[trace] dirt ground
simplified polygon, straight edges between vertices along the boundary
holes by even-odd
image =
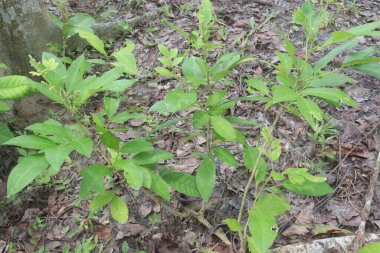
[[[95,236],[99,237],[98,248],[104,246],[104,252],[122,252],[129,245],[130,253],[139,251],[167,253],[176,252],[236,252],[238,239],[234,234],[227,232],[227,227],[221,223],[223,219],[237,216],[244,186],[249,177],[245,169],[234,170],[224,164],[219,165],[217,186],[205,217],[217,228],[223,228],[234,245],[230,249],[213,236],[213,231],[206,229],[193,219],[177,219],[140,193],[129,189],[123,189],[121,195],[127,202],[130,209],[129,221],[123,225],[116,224],[110,217],[108,208],[94,217],[89,217],[87,210],[88,202],[78,203],[79,181],[78,170],[87,163],[72,156],[73,163],[65,166],[54,179],[54,184],[30,187],[13,202],[6,200],[6,172],[0,175],[0,252],[10,252],[10,245],[18,252],[45,252],[37,250],[43,245],[46,252],[61,252],[67,245],[72,253],[77,244]],[[337,131],[324,149],[312,142],[306,122],[295,116],[286,113],[281,119],[278,130],[275,134],[283,145],[283,155],[277,165],[281,168],[303,166],[320,163],[320,169],[326,172],[329,182],[335,190],[334,194],[319,198],[290,195],[289,202],[294,208],[279,220],[281,234],[276,240],[274,247],[295,243],[355,233],[361,220],[360,215],[377,155],[376,144],[380,143],[379,125],[380,105],[380,80],[349,71],[345,73],[357,80],[356,84],[344,87],[345,91],[358,102],[359,108],[326,109],[332,116],[331,123]],[[122,110],[134,108],[145,111],[156,101],[162,98],[175,84],[154,74],[154,67],[159,66],[157,44],[161,43],[171,48],[185,49],[184,39],[160,22],[164,16],[187,32],[196,26],[196,4],[181,0],[164,1],[134,0],[87,0],[83,1],[69,1],[72,12],[88,12],[101,23],[135,17],[161,8],[160,16],[133,28],[131,34],[126,34],[113,44],[114,49],[120,47],[126,38],[137,44],[135,52],[141,72],[140,82],[128,91]],[[297,47],[298,53],[302,53],[301,43],[302,35],[291,22],[292,12],[303,3],[298,0],[267,0],[268,4],[251,1],[233,1],[220,0],[213,1],[215,14],[221,20],[213,39],[227,45],[226,51],[243,51],[245,55],[253,54],[271,62],[277,62],[273,51],[282,49],[278,29],[286,31]],[[190,155],[193,151],[203,149],[202,140],[188,142],[184,134],[176,132],[174,128],[185,128],[188,123],[179,122],[169,131],[157,132],[155,145],[175,154],[180,158],[170,165],[180,171],[193,173],[200,161]],[[340,10],[338,5],[331,5],[331,12],[336,13],[331,23],[322,33],[324,39],[330,32],[378,20],[380,16],[380,2],[375,0],[358,0],[354,6],[346,2],[344,10]],[[231,82],[230,96],[246,96],[241,78],[250,75],[267,75],[270,71],[266,66],[258,62],[249,62],[236,70],[229,78]],[[264,123],[275,115],[275,111],[263,112],[263,108],[251,102],[239,102],[231,114]],[[367,223],[367,232],[378,232],[380,227],[380,187],[377,187],[373,201],[370,217]],[[128,122],[129,130],[120,134],[119,138],[128,139],[147,133],[136,129],[149,129],[149,122],[133,120]],[[177,194],[172,200],[174,207],[199,209],[200,201]],[[1,165],[9,168],[14,162],[10,157],[14,150],[4,149],[0,158]],[[243,129],[250,143],[254,144],[259,130],[253,126]],[[244,41],[250,30],[250,20],[252,16],[259,28]],[[102,105],[95,99],[87,109],[89,113],[98,109]],[[36,109],[32,112],[17,111],[19,118],[26,120],[29,114],[36,115]],[[380,40],[367,39],[365,45],[380,45]],[[242,147],[235,145],[227,148],[239,154]],[[47,113],[44,99],[41,104]],[[330,153],[331,159],[325,158]]]

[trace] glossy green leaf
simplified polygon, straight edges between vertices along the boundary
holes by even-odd
[[[231,141],[236,139],[236,133],[234,128],[227,120],[220,116],[212,116],[210,120],[211,120],[211,125],[216,133],[220,135],[222,137],[227,141]]]
[[[114,196],[114,197],[112,200],[110,208],[110,211],[112,218],[120,224],[123,224],[127,222],[129,215],[129,211],[127,206],[125,202],[122,198],[118,196]]]
[[[112,201],[116,194],[115,191],[107,191],[99,193],[98,193],[91,202],[90,205],[90,210],[91,212],[95,212],[100,210],[106,205]]]
[[[234,232],[238,232],[243,231],[244,228],[242,226],[236,219],[228,218],[230,219],[225,219],[224,218],[223,223],[227,224],[228,228],[232,231]]]
[[[138,165],[145,165],[152,164],[163,161],[171,159],[174,155],[172,153],[156,149],[158,150],[152,150],[146,151],[139,153],[133,157],[133,161]]]
[[[120,146],[120,143],[118,139],[112,132],[108,131],[104,132],[99,138],[100,140],[105,146],[114,150],[118,150]]]
[[[39,154],[37,155],[31,155],[24,157],[19,158],[17,165],[13,168],[9,175],[7,183],[7,196],[8,198],[12,196],[20,191],[25,187],[31,183],[37,177],[45,171],[49,165],[44,155]]]
[[[183,172],[169,171],[165,171],[162,175],[162,177],[168,185],[174,189],[175,190],[186,195],[190,196],[199,197],[200,193],[197,186],[196,179],[195,177]]]
[[[37,83],[32,80],[24,76],[12,75],[13,76],[8,76],[0,77],[0,99],[5,100],[12,100],[16,99],[21,98],[31,93],[36,91],[35,87],[33,85]]]
[[[216,171],[214,162],[211,157],[207,156],[209,157],[205,157],[199,166],[197,170],[196,177],[196,182],[198,190],[203,200],[203,201],[208,202],[209,198],[210,198],[215,187],[216,177]]]
[[[153,150],[154,148],[151,143],[146,141],[143,139],[134,139],[124,144],[120,150],[121,153],[128,154],[136,154],[142,152]]]
[[[193,128],[194,128],[198,129],[203,127],[209,122],[210,118],[210,117],[207,112],[200,110],[196,110],[193,115],[192,122]]]
[[[182,67],[182,71],[186,81],[188,83],[196,89],[201,85],[206,83],[207,81],[208,71],[208,67],[206,63],[202,58],[193,56],[191,57],[186,57],[184,60]]]
[[[217,158],[227,164],[235,168],[237,168],[238,165],[236,160],[235,158],[230,151],[225,148],[221,147],[214,147],[213,150],[214,153]]]

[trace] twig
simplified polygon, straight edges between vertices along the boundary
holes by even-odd
[[[369,189],[368,193],[366,197],[366,201],[362,212],[361,215],[361,222],[358,229],[354,241],[353,239],[352,247],[352,251],[353,253],[357,253],[359,248],[363,246],[365,242],[365,230],[366,222],[368,219],[370,212],[372,201],[377,183],[380,170],[380,150],[379,152],[376,163],[370,182]]]

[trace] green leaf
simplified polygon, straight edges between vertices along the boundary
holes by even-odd
[[[107,54],[104,48],[104,44],[102,40],[97,36],[91,32],[80,30],[78,30],[78,33],[80,37],[86,40],[89,44],[106,57],[107,57]]]
[[[83,137],[85,138],[80,138],[77,140],[73,141],[70,145],[72,147],[79,153],[88,158],[91,156],[93,149],[93,142],[91,138]]]
[[[169,188],[168,184],[158,175],[155,173],[150,171],[149,170],[152,181],[151,186],[151,190],[153,190],[155,192],[166,201],[170,201],[170,197]]]
[[[257,77],[255,78],[249,78],[244,80],[245,83],[259,92],[264,94],[265,95],[269,96],[269,90],[266,85],[262,79],[262,78]]]
[[[97,194],[91,202],[90,205],[90,210],[91,212],[95,212],[100,210],[106,205],[112,201],[116,194],[115,191],[107,191]]]
[[[276,103],[291,101],[297,100],[299,97],[299,95],[289,87],[285,85],[280,85],[282,86],[277,86],[273,88],[273,101],[274,105]]]
[[[158,73],[162,75],[167,76],[171,78],[177,79],[178,77],[178,76],[169,70],[163,67],[157,67],[156,66],[155,71]]]
[[[311,182],[318,183],[325,182],[326,180],[326,178],[324,177],[316,176],[309,174],[307,169],[305,168],[288,168],[282,173],[285,175],[287,175],[287,179],[288,177],[290,183],[295,184],[301,184],[305,182],[306,180]]]
[[[9,111],[10,109],[10,108],[7,103],[0,100],[0,112],[3,111]]]
[[[333,193],[333,189],[330,187],[328,183],[324,182],[317,183],[306,180],[301,184],[294,184],[289,181],[285,181],[281,186],[282,186],[287,189],[298,194],[308,196],[323,196],[328,194]]]
[[[139,113],[131,113],[127,111],[125,111],[123,112],[118,114],[113,117],[112,116],[111,122],[116,123],[122,124],[123,123],[131,119],[142,119],[144,120],[149,119],[149,116],[145,115],[147,114]]]
[[[277,66],[277,70],[278,68],[279,70],[287,75],[289,75],[293,67],[293,58],[288,55],[289,54],[278,52],[276,52],[276,55],[280,62]]]
[[[124,72],[131,75],[135,75],[139,74],[137,67],[135,56],[132,54],[131,50],[127,47],[124,48],[117,51],[112,54],[116,59],[117,61],[111,64],[117,67],[122,67]]]
[[[133,161],[138,165],[144,165],[153,164],[162,161],[171,159],[174,155],[172,153],[161,150],[148,150],[150,151],[146,151],[139,153],[133,157]]]
[[[143,186],[144,182],[144,174],[148,172],[146,170],[144,167],[137,165],[134,161],[128,160],[118,160],[115,164],[116,167],[122,168],[124,172],[124,176],[127,180],[128,183],[133,189],[138,190]]]
[[[63,163],[68,156],[73,150],[74,149],[70,147],[62,144],[63,145],[57,145],[54,147],[48,148],[43,150],[45,153],[46,159],[52,167],[54,171],[58,172]]]
[[[254,148],[247,145],[244,146],[243,155],[243,160],[244,164],[249,171],[252,171],[256,165],[259,154],[258,148]],[[267,171],[267,165],[265,161],[261,156],[260,159],[258,163],[256,171],[255,176],[256,185],[260,184],[265,178]]]
[[[92,28],[91,27],[95,24],[95,20],[90,16],[88,14],[82,13],[77,13],[67,21],[67,22],[63,27],[63,31],[65,35],[65,36],[70,37],[74,35],[78,32],[78,29],[89,32],[93,33],[94,32]]]
[[[81,170],[80,174],[83,178],[83,179],[80,185],[80,190],[79,195],[81,200],[87,199],[90,195],[91,192],[97,193],[106,191],[104,189],[104,185],[103,181],[105,176],[111,176],[113,171],[109,168],[101,164],[96,164],[85,168]]]
[[[77,90],[80,88],[76,86],[83,80],[83,76],[85,72],[90,70],[92,65],[88,62],[87,62],[84,56],[85,55],[81,55],[71,64],[67,71],[67,76],[65,79],[65,83],[66,91],[69,93],[74,92],[72,91]]]
[[[237,168],[238,165],[236,160],[235,158],[230,151],[225,148],[221,147],[215,147],[214,146],[213,151],[216,157],[225,163],[235,168]]]
[[[209,96],[206,102],[206,105],[207,107],[214,106],[217,104],[221,103],[219,102],[224,102],[226,101],[225,97],[227,96],[227,92],[225,91],[218,91],[210,95]]]
[[[296,49],[290,40],[286,37],[285,33],[281,31],[280,33],[284,40],[285,44],[285,48],[288,54],[292,57],[294,57],[296,50]]]
[[[377,29],[380,27],[380,21],[377,21],[365,24],[364,24],[350,29],[347,31],[358,36],[366,35],[371,36],[372,36],[373,33],[370,32]],[[379,36],[380,36],[380,35],[376,35]]]
[[[190,196],[199,197],[200,193],[197,186],[196,179],[195,177],[183,172],[179,172],[167,170],[162,175],[163,180],[171,187],[175,190],[186,195]]]
[[[35,86],[36,82],[24,76],[13,75],[11,76],[0,77],[0,99],[5,100],[12,100],[16,99],[21,98],[35,91],[34,84]]]
[[[164,45],[163,44],[159,44],[158,47],[158,49],[163,56],[167,56],[168,57],[170,56],[170,52],[168,48]]]
[[[196,102],[197,98],[197,96],[196,92],[190,92],[186,93],[179,89],[175,89],[177,90],[172,91],[165,96],[164,100],[158,102],[152,106],[149,110],[149,111],[154,112],[158,112],[164,115],[168,115],[167,114],[185,110],[190,108],[193,107]]]
[[[229,53],[221,56],[217,61],[212,67],[210,71],[211,76],[213,77],[215,82],[217,82],[221,79],[228,75],[231,71],[233,67],[235,67],[237,62],[240,60],[240,53]]]
[[[169,22],[165,17],[162,21],[164,23],[168,26],[174,30],[178,33],[182,35],[187,41],[190,41],[190,38],[188,34],[182,29]]]
[[[143,139],[136,139],[132,140],[123,145],[123,146],[120,150],[121,153],[128,154],[136,154],[141,152],[153,150],[154,149],[151,143],[148,142]]]
[[[305,95],[314,96],[326,101],[327,102],[342,103],[355,108],[357,107],[357,105],[356,101],[351,98],[345,93],[342,91],[338,89],[330,88],[311,88],[301,91],[302,95]]]
[[[103,85],[102,89],[116,92],[122,92],[133,85],[139,80],[137,79],[120,79],[122,80],[117,80],[107,84]]]
[[[238,232],[243,231],[244,228],[242,226],[237,220],[232,218],[227,218],[229,219],[225,219],[224,218],[223,223],[227,224],[228,228],[232,231],[234,232]]]
[[[236,133],[234,128],[227,120],[220,116],[212,116],[210,120],[211,120],[211,125],[216,133],[220,135],[222,137],[227,141],[231,141],[236,139]]]
[[[2,123],[0,123],[0,145],[1,145],[5,142],[14,137],[13,133],[12,133],[6,125]]]
[[[124,200],[118,196],[115,196],[112,201],[111,203],[110,212],[113,219],[120,224],[123,224],[127,222],[129,214],[129,211],[127,206]]]
[[[211,157],[209,156],[205,157],[199,166],[197,170],[196,177],[196,182],[198,190],[203,200],[203,201],[208,202],[209,198],[210,198],[215,187],[216,175],[215,164]]]
[[[371,253],[380,252],[380,242],[376,242],[368,244],[363,247],[359,249],[359,253]]]
[[[4,145],[10,145],[19,146],[24,148],[35,149],[45,149],[55,147],[56,145],[54,142],[46,138],[34,135],[22,135],[13,138],[4,143]]]
[[[355,83],[357,82],[353,79],[342,74],[334,73],[332,72],[322,73],[321,77],[312,80],[309,85],[310,86],[317,88],[318,87],[331,87],[338,86],[342,85],[346,83]]]
[[[345,59],[343,63],[346,64],[346,63],[370,57],[374,55],[378,52],[378,48],[374,46],[372,47],[368,47],[362,50],[355,52],[351,52]]]
[[[198,15],[201,14],[204,20],[204,26],[208,25],[213,19],[212,6],[212,4],[210,0],[202,0]]]
[[[192,122],[193,128],[198,129],[203,127],[209,122],[210,118],[210,117],[207,112],[200,110],[196,110],[193,115]]]
[[[259,124],[256,121],[252,120],[250,120],[238,117],[225,117],[225,119],[229,121],[231,124],[244,125],[252,126],[256,126]]]
[[[351,68],[357,71],[361,72],[370,76],[377,77],[375,78],[380,78],[380,64],[372,63],[366,63],[368,64],[363,64],[352,66]]]
[[[27,155],[29,156],[19,158],[18,164],[13,168],[9,175],[7,183],[7,196],[8,198],[12,196],[20,191],[25,187],[30,184],[33,180],[45,171],[49,165],[44,156],[44,155],[39,154],[37,155]]]
[[[306,1],[303,5],[294,12],[293,17],[293,21],[297,24],[302,25],[303,29],[304,27],[306,37],[311,38],[317,35],[322,22],[324,17],[325,17],[326,13],[322,11],[316,11],[312,3],[308,1]]]
[[[118,150],[120,146],[120,143],[118,139],[112,132],[108,131],[107,131],[101,135],[99,139],[105,146],[114,150]]]
[[[357,65],[361,64],[370,63],[380,62],[380,57],[373,57],[371,58],[364,58],[351,61],[345,62],[344,62],[342,66],[345,67],[353,65]]]
[[[272,194],[265,194],[259,198],[256,204],[249,212],[249,216],[248,223],[249,230],[252,237],[250,240],[249,245],[250,250],[254,249],[256,250],[251,252],[257,252],[264,253],[268,252],[269,247],[272,245],[278,233],[278,226],[276,222],[276,217],[282,215],[287,211],[291,209],[291,206],[287,204],[284,200],[276,195]]]
[[[322,69],[328,65],[333,59],[344,51],[350,49],[354,47],[360,42],[360,38],[352,40],[351,40],[344,43],[335,48],[328,53],[315,63],[315,71],[318,71]]]
[[[120,99],[115,99],[107,97],[104,97],[103,100],[104,106],[104,110],[109,118],[113,117],[116,113],[119,107],[120,103]]]
[[[318,104],[311,100],[303,98],[299,98],[297,101],[297,106],[301,114],[303,115],[310,125],[314,127],[315,126],[314,121],[312,118],[313,116],[316,120],[320,121],[323,120],[324,114],[323,112],[318,105]]]
[[[182,67],[182,71],[184,75],[186,82],[187,82],[196,89],[198,89],[200,85],[205,84],[207,81],[208,71],[208,67],[205,61],[201,58],[192,56],[193,57],[186,57],[184,60]]]

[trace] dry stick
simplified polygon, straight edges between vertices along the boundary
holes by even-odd
[[[166,210],[175,216],[182,218],[187,218],[194,217],[202,224],[207,228],[210,230],[213,228],[209,221],[205,219],[203,213],[201,212],[199,213],[189,209],[185,209],[183,213],[165,204],[160,201],[152,194],[148,191],[144,189],[142,189],[145,194],[153,201],[157,204],[161,206]],[[213,232],[221,241],[227,245],[231,245],[231,243],[221,228],[218,228]]]
[[[357,253],[359,248],[363,246],[365,242],[365,230],[366,222],[368,219],[370,213],[371,205],[375,190],[377,183],[380,170],[380,151],[379,152],[374,170],[371,178],[369,188],[370,186],[369,191],[366,197],[366,201],[361,216],[361,222],[358,229],[354,241],[353,239],[352,247],[352,251],[353,253]],[[379,144],[378,150],[380,150],[380,145]]]

